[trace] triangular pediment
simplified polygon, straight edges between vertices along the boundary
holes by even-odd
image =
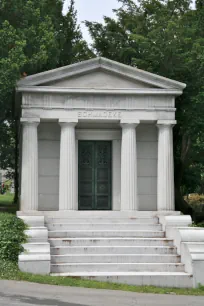
[[[123,77],[121,77],[121,75],[108,72],[102,69],[98,69],[88,73],[67,78],[46,83],[44,86],[48,86],[66,88],[79,88],[108,89],[132,88],[153,88],[156,86],[152,86],[149,84],[135,80],[130,79]]]
[[[150,88],[173,89],[185,89],[185,84],[169,79],[132,67],[104,58],[99,57],[94,59],[89,60],[49,71],[26,77],[18,82],[18,87],[27,86],[43,86],[55,88],[74,88],[97,89],[129,89]]]

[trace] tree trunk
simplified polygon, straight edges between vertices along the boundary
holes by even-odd
[[[175,202],[176,210],[180,211],[184,214],[191,215],[193,218],[193,210],[191,206],[185,201],[181,193],[180,188],[179,189],[176,185],[175,187]]]

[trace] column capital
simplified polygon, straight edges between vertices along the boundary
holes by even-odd
[[[120,126],[123,128],[135,128],[140,124],[140,120],[134,120],[122,119],[120,122]]]
[[[75,127],[77,125],[78,121],[78,119],[68,119],[64,118],[66,119],[59,119],[58,123],[59,123],[60,126],[70,126]]]
[[[165,126],[163,127],[168,126],[174,127],[172,126],[176,125],[177,121],[175,120],[158,120],[156,126],[157,124],[157,127]]]
[[[20,121],[22,125],[34,125],[38,126],[40,122],[40,118],[21,118]]]

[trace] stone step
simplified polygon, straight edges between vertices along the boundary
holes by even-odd
[[[85,238],[51,238],[47,241],[49,242],[51,246],[55,247],[68,246],[100,246],[141,246],[139,247],[146,246],[169,246],[173,247],[173,240],[165,238],[127,238],[129,237],[123,238],[117,238],[119,237],[111,238],[101,238],[103,237],[95,238],[89,238],[83,237]]]
[[[51,263],[106,263],[179,263],[180,261],[180,256],[176,255],[152,254],[85,254],[87,255],[81,254],[70,254],[68,255],[52,255],[51,258]]]
[[[81,218],[85,219],[86,218],[91,219],[95,218],[98,219],[103,218],[101,219],[112,218],[116,219],[125,218],[153,218],[157,217],[161,215],[180,215],[180,212],[174,211],[134,211],[123,211],[117,210],[119,211],[107,210],[84,210],[86,211],[78,210],[60,210],[55,212],[51,211],[47,211],[43,214],[46,216],[46,219],[55,218],[69,218],[67,219],[74,218]],[[42,214],[39,212],[37,212],[37,214]],[[22,214],[26,216],[26,213]]]
[[[72,238],[77,237],[83,238],[81,237],[135,237],[162,238],[165,236],[165,233],[162,231],[134,230],[67,230],[61,231],[57,230],[59,231],[49,231],[48,233],[48,237],[51,238],[64,238],[68,237]]]
[[[50,244],[47,242],[43,242],[41,243],[27,243],[22,245],[24,249],[25,252],[28,253],[50,253]]]
[[[134,217],[118,218],[98,218],[92,218],[83,217],[79,218],[46,218],[46,224],[60,223],[64,224],[65,223],[83,223],[90,224],[95,223],[99,224],[104,223],[110,223],[115,224],[120,223],[139,224],[158,224],[158,218],[156,217],[150,217],[138,218]]]
[[[105,271],[114,272],[184,272],[184,265],[180,263],[95,263],[91,262],[93,263],[65,263],[51,264],[51,273],[65,273],[88,272],[107,272]]]
[[[176,256],[176,248],[171,246],[134,246],[130,245],[132,246],[63,246],[51,247],[51,254],[54,255],[61,255],[72,254],[73,257],[76,254],[129,254],[175,254]]]
[[[47,226],[49,231],[74,230],[113,230],[111,231],[118,230],[142,230],[161,231],[163,227],[159,224],[151,224],[137,223],[139,224],[133,223],[84,223],[48,223]]]
[[[184,272],[79,272],[77,273],[60,273],[50,274],[53,276],[72,277],[98,281],[105,282],[115,283],[119,283],[138,286],[150,286],[182,288],[193,288],[193,282],[192,275],[188,274]]]

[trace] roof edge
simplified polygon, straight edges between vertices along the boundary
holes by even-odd
[[[35,86],[42,85],[49,82],[56,81],[74,76],[81,74],[85,74],[86,72],[90,72],[96,69],[104,69],[110,72],[116,73],[125,77],[132,78],[133,80],[137,80],[144,83],[152,84],[154,86],[169,89],[171,88],[183,90],[186,86],[186,84],[170,79],[133,67],[124,64],[102,57],[97,57],[92,59],[73,64],[59,68],[36,74],[26,77],[17,82],[17,86]]]

